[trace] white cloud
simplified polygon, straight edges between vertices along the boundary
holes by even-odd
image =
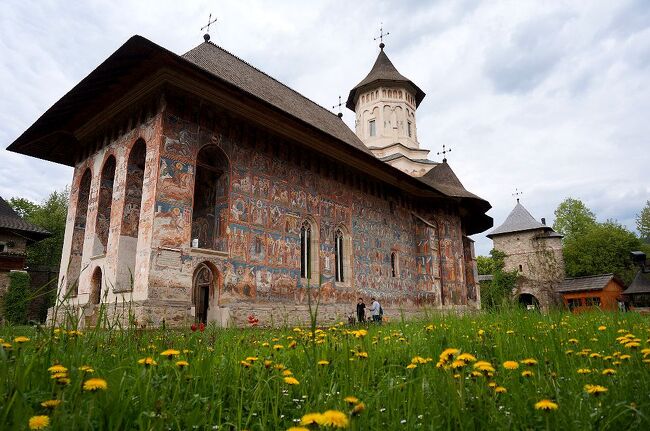
[[[524,190],[523,203],[537,218],[546,217],[551,224],[556,205],[567,196],[583,199],[601,219],[615,218],[633,229],[633,218],[650,196],[650,126],[646,116],[650,109],[650,4],[643,0],[623,2],[590,2],[579,0],[559,2],[515,1],[492,2],[464,1],[376,1],[266,2],[249,0],[224,2],[128,1],[92,1],[73,6],[65,1],[27,2],[12,0],[4,2],[0,23],[0,78],[4,84],[0,101],[0,137],[5,147],[28,128],[42,113],[131,36],[138,33],[179,54],[200,43],[209,11],[218,17],[212,40],[325,107],[331,107],[367,74],[377,54],[375,37],[381,21],[389,33],[386,51],[400,72],[416,82],[427,94],[417,113],[420,144],[434,155],[444,143],[454,149],[448,161],[468,189],[490,201],[495,224],[500,224],[514,205],[513,188]],[[0,195],[40,199],[71,181],[71,169],[2,151],[0,155]],[[487,253],[492,244],[483,234],[476,236],[478,253]],[[346,123],[353,124],[353,113],[344,111]]]

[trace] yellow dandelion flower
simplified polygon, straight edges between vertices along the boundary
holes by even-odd
[[[258,360],[258,358],[256,357],[250,356],[246,358],[245,361],[250,362],[254,362]]]
[[[19,336],[15,338],[14,339],[14,343],[20,344],[25,343],[30,341],[30,338],[23,336]]]
[[[328,410],[322,413],[323,419],[323,425],[338,428],[344,428],[348,427],[349,423],[348,417],[345,413],[335,410]]]
[[[58,373],[67,373],[68,369],[65,367],[59,364],[57,364],[48,368],[48,371],[53,374]]]
[[[287,369],[288,370],[284,370],[282,373],[283,376],[289,376],[293,375],[292,371],[291,371]]]
[[[506,361],[502,364],[504,368],[511,370],[517,369],[519,366],[518,362],[514,361]]]
[[[107,384],[106,380],[99,378],[93,378],[86,380],[83,384],[83,390],[88,391],[106,390],[107,388]]]
[[[457,359],[452,362],[451,367],[452,369],[456,369],[464,367],[466,364],[467,363],[461,360]]]
[[[323,366],[327,366],[331,363],[327,360],[320,360],[319,362],[318,360],[318,365]]]
[[[627,348],[634,349],[640,347],[640,343],[635,341],[632,341],[625,344],[623,345]]]
[[[44,415],[39,415],[37,416],[33,416],[29,419],[28,424],[30,430],[39,430],[47,428],[49,426],[50,420],[48,416]]]
[[[601,331],[605,331],[607,329],[606,326],[602,325],[598,327],[598,330]]]
[[[587,384],[584,387],[585,392],[589,394],[597,396],[602,393],[606,392],[609,390],[607,388],[599,385],[595,385]]]
[[[527,377],[531,377],[535,374],[533,372],[529,370],[524,370],[526,371],[522,371],[521,376],[524,377],[529,378]]]
[[[470,374],[470,376],[475,378],[477,377],[481,377],[483,374],[481,372],[477,371],[472,371]]]
[[[568,343],[573,344],[577,344],[580,342],[577,339],[573,338],[572,338],[568,340]]]
[[[159,355],[166,357],[171,360],[173,356],[177,356],[180,355],[180,351],[173,349],[168,349],[164,351]]]
[[[405,367],[408,369],[413,369],[417,368],[417,365],[412,363],[408,365]]]
[[[182,369],[189,366],[189,363],[187,361],[183,360],[176,362],[176,366],[177,366]]]
[[[496,386],[498,387],[494,388],[495,393],[499,394],[500,393],[506,393],[507,391],[507,389],[506,388],[501,386]]]
[[[356,356],[363,359],[367,359],[368,357],[368,353],[366,352],[356,352]]]
[[[411,363],[416,364],[423,364],[427,363],[427,360],[425,358],[418,356],[414,356],[411,361]]]
[[[581,368],[577,370],[578,375],[579,374],[587,374],[591,373],[591,370],[587,368]]]
[[[91,367],[87,365],[84,365],[77,368],[81,371],[89,374],[94,373],[95,370]]]
[[[525,365],[530,366],[536,365],[539,362],[535,359],[531,358],[527,358],[520,361],[520,362]]]
[[[275,350],[279,350],[284,349],[284,346],[280,344],[277,344],[273,346],[274,351]]]
[[[446,348],[439,356],[440,360],[445,361],[449,360],[451,357],[456,355],[460,353],[460,350],[455,348]]]
[[[157,362],[151,357],[145,357],[147,358],[142,358],[138,360],[138,364],[146,366],[146,367],[151,366],[156,366],[157,364]]]
[[[352,415],[356,415],[360,414],[364,409],[365,411],[365,404],[362,402],[358,402],[353,408],[351,412]]]
[[[296,378],[292,377],[284,377],[284,382],[289,385],[298,385],[300,384],[298,380]]]
[[[609,368],[608,369],[604,369],[602,372],[603,375],[612,375],[616,373],[617,372],[613,369]]]
[[[344,398],[344,401],[350,404],[356,404],[360,401],[359,400],[357,397],[353,396],[348,396]]]
[[[69,377],[67,376],[69,375],[65,372],[61,372],[59,373],[55,373],[51,374],[51,379],[57,379]]]
[[[559,406],[558,405],[558,404],[552,401],[547,399],[543,399],[538,402],[533,407],[537,410],[542,410],[546,411],[557,410]]]
[[[49,409],[53,409],[57,407],[61,404],[62,401],[58,399],[50,399],[52,400],[47,400],[40,403],[41,406]]]
[[[12,346],[11,344],[6,342],[2,342],[0,345],[3,349],[8,350],[9,350],[13,347]]]
[[[251,363],[243,360],[241,362],[240,360],[240,365],[241,365],[246,368],[250,368],[252,365]]]
[[[292,349],[296,347],[297,346],[297,342],[294,340],[289,343],[288,347]]]
[[[631,357],[632,356],[628,354],[624,354],[619,357],[619,360],[629,360]]]
[[[477,360],[475,356],[471,354],[467,353],[462,353],[456,357],[456,360],[459,360],[465,362],[476,362]]]
[[[494,372],[495,370],[494,368],[489,362],[485,361],[479,361],[474,364],[474,369],[479,371],[486,372]]]
[[[70,379],[67,377],[61,377],[63,378],[58,378],[56,381],[56,383],[60,385],[65,386],[70,384]]]
[[[301,418],[300,425],[313,425],[311,424],[319,425],[323,425],[325,420],[322,414],[320,413],[309,413],[307,414],[306,414]]]
[[[307,428],[303,427],[291,427],[286,430],[288,431],[311,431]]]

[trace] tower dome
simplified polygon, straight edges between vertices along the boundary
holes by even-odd
[[[429,150],[421,149],[417,138],[416,111],[425,94],[415,83],[399,73],[384,51],[384,46],[382,42],[376,61],[367,76],[350,91],[346,104],[356,114],[355,131],[357,135],[376,157],[414,176],[423,176],[435,163],[427,159]]]

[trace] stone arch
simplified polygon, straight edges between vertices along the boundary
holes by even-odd
[[[524,292],[517,295],[517,303],[523,307],[530,309],[540,309],[540,303],[537,297],[531,293]]]
[[[195,310],[195,321],[198,323],[208,323],[211,309],[218,306],[220,290],[221,275],[215,265],[207,261],[203,261],[195,268],[192,279],[192,285],[191,300]]]
[[[103,278],[102,271],[100,267],[96,267],[92,275],[91,280],[91,286],[89,298],[88,302],[95,305],[100,303],[101,301]]]
[[[109,155],[105,161],[101,172],[97,203],[98,201],[97,213],[95,227],[95,239],[93,247],[93,256],[106,254],[110,232],[111,217],[116,165],[116,160],[114,155]]]
[[[228,243],[227,230],[229,219],[230,163],[226,154],[217,145],[209,144],[199,150],[196,161],[192,216],[191,246],[195,247],[223,251],[228,251]]]
[[[146,142],[140,138],[132,146],[128,156],[126,167],[126,176],[122,217],[118,250],[117,282],[116,286],[118,291],[132,290],[134,274],[142,204],[144,175],[146,160]]]
[[[91,168],[86,168],[79,182],[77,194],[76,198],[77,200],[71,245],[70,257],[66,274],[67,279],[66,281],[67,291],[72,297],[77,296],[78,292],[78,282],[82,269],[82,259],[87,221],[87,216],[92,176]]]

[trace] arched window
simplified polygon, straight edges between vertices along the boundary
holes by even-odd
[[[125,188],[125,193],[118,252],[118,261],[116,287],[115,291],[123,291],[132,290],[134,281],[136,254],[139,231],[140,214],[142,205],[143,185],[146,157],[146,143],[140,138],[132,147],[128,158]]]
[[[336,278],[335,278],[337,282],[345,282],[344,271],[344,253],[345,255],[344,246],[344,241],[343,232],[338,228],[335,233],[335,264]]]
[[[101,174],[98,201],[98,205],[95,229],[95,240],[93,248],[93,254],[97,256],[106,253],[109,237],[111,218],[111,213],[113,197],[113,189],[115,176],[116,160],[111,154],[105,162]]]
[[[194,192],[194,203],[192,215],[192,246],[196,247],[223,251],[227,251],[227,229],[228,219],[229,165],[227,157],[220,148],[215,145],[207,145],[200,150],[197,157]]]
[[[84,245],[88,206],[91,183],[91,174],[90,169],[86,169],[80,181],[77,196],[77,203],[71,245],[71,250],[67,272],[66,286],[70,295],[77,296],[78,292],[78,282],[82,268],[82,257]]]
[[[391,276],[394,277],[398,277],[399,273],[399,264],[398,257],[397,253],[393,251],[390,256],[391,260]]]
[[[312,274],[312,264],[311,266],[312,254],[311,239],[312,233],[311,224],[306,221],[302,224],[300,233],[301,247],[301,277],[304,278],[310,279]]]

